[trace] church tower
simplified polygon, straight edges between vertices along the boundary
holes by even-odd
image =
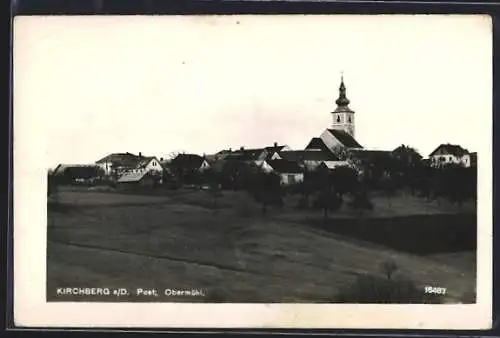
[[[348,133],[354,138],[355,137],[354,118],[354,112],[348,106],[350,102],[346,96],[346,88],[343,79],[343,74],[341,77],[341,83],[339,89],[339,96],[336,101],[337,107],[331,114],[333,119],[332,129],[338,130],[342,130]]]

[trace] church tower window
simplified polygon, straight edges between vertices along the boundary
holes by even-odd
[[[340,123],[340,115],[337,115],[337,123]]]

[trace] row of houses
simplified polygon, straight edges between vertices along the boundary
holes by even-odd
[[[275,143],[271,146],[247,149],[241,146],[238,150],[226,149],[210,155],[205,155],[182,153],[168,160],[154,156],[145,156],[141,153],[137,154],[129,153],[116,153],[110,154],[98,160],[93,165],[60,165],[55,169],[54,174],[63,175],[68,175],[81,181],[92,180],[98,178],[113,180],[120,184],[134,184],[139,183],[149,185],[162,182],[167,173],[172,176],[182,172],[203,172],[208,169],[221,173],[227,166],[237,164],[249,164],[259,168],[265,172],[273,172],[279,175],[283,185],[289,185],[303,181],[305,168],[310,171],[320,168],[327,170],[332,170],[339,166],[352,166],[352,161],[342,158],[331,148],[333,143],[340,142],[342,147],[349,150],[351,157],[362,161],[375,162],[384,160],[391,152],[376,150],[367,150],[347,138],[333,142],[329,145],[324,140],[327,136],[332,142],[331,133],[320,136],[311,139],[303,150],[293,150],[288,146]],[[459,164],[467,167],[477,165],[477,153],[470,153],[459,145],[441,144],[423,162],[433,166],[442,166],[450,163]],[[340,135],[334,131],[333,135]]]
[[[127,184],[137,182],[148,182],[152,184],[167,177],[166,173],[172,176],[188,172],[202,172],[210,168],[216,172],[220,172],[229,166],[237,164],[250,164],[257,167],[266,172],[274,172],[280,175],[282,184],[290,184],[302,181],[305,169],[312,170],[319,168],[331,170],[339,166],[355,166],[360,163],[383,163],[394,151],[369,150],[363,147],[355,138],[355,128],[354,111],[349,108],[349,101],[346,95],[346,87],[342,77],[339,89],[339,96],[336,101],[337,107],[331,112],[332,118],[332,124],[317,137],[312,137],[303,150],[294,150],[286,145],[280,145],[276,142],[272,145],[259,148],[248,149],[241,147],[235,150],[228,148],[211,155],[187,154],[179,154],[174,158],[168,161],[154,156],[144,156],[143,154],[119,153],[110,154],[96,161],[93,167],[97,167],[102,176],[122,184]],[[472,153],[458,145],[446,144],[441,144],[423,161],[430,166],[441,166],[451,163],[459,164],[466,167],[475,166],[477,162],[477,153]],[[58,171],[67,170],[68,166],[61,166]]]

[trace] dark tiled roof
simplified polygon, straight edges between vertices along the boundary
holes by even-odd
[[[311,149],[317,149],[325,151],[330,151],[330,150],[326,144],[324,143],[322,139],[318,137],[313,137],[315,138],[312,138],[308,145],[305,148],[306,150]]]
[[[458,145],[448,144],[441,144],[428,156],[432,156],[435,155],[438,151],[442,151],[445,154],[453,155],[459,157],[460,157],[469,153],[468,150],[465,149]]]
[[[121,167],[137,169],[141,169],[147,166],[151,160],[156,159],[156,156],[140,156],[129,153],[115,153],[107,156],[103,158],[96,162],[98,164],[102,163],[109,162],[116,167]]]
[[[232,160],[249,161],[263,160],[276,152],[282,151],[286,146],[284,145],[274,145],[261,148],[242,149],[230,151],[231,150],[224,150],[220,151],[216,154],[218,159]]]
[[[99,164],[107,162],[113,163],[111,164],[115,166],[128,167],[135,167],[137,164],[139,160],[139,156],[126,152],[128,153],[115,153],[108,155],[101,159],[95,163]]]
[[[371,150],[359,149],[354,150],[354,149],[350,151],[350,153],[354,158],[365,161],[372,162],[376,162],[378,161],[390,159],[392,155],[392,151],[376,150]]]
[[[205,159],[201,156],[196,154],[179,154],[171,161],[170,166],[173,167],[187,169],[192,169],[196,170],[200,168],[204,160]]]
[[[60,164],[54,169],[53,174],[56,175],[65,175],[74,178],[89,178],[98,176],[100,172],[100,168],[98,166],[88,165],[70,165]]]
[[[338,157],[330,151],[314,150],[299,150],[297,151],[285,151],[279,152],[279,155],[282,159],[290,161],[301,161],[299,160],[308,161],[339,161]]]
[[[274,153],[275,152],[279,152],[283,150],[284,147],[285,149],[285,145],[275,145],[273,146],[269,146],[264,148],[266,151]]]
[[[328,129],[328,130],[338,141],[344,145],[344,147],[351,148],[362,148],[362,146],[348,133],[343,130],[332,129]]]
[[[296,161],[292,161],[284,160],[280,159],[282,160],[274,160],[268,161],[268,163],[276,172],[281,173],[301,173],[304,171],[303,170]]]
[[[265,149],[261,148],[262,149],[245,149],[231,152],[231,153],[226,155],[224,159],[227,160],[251,161],[255,161],[263,158],[267,153]]]

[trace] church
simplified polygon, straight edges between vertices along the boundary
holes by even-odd
[[[376,162],[389,155],[392,151],[374,150],[367,150],[355,139],[355,112],[349,107],[350,101],[347,97],[346,88],[342,74],[339,89],[339,94],[336,102],[336,108],[330,112],[332,120],[331,126],[322,132],[320,136],[312,138],[305,148],[306,151],[314,151],[331,152],[340,160],[339,164],[349,160]]]
[[[304,150],[329,150],[335,153],[342,149],[360,150],[364,148],[359,144],[355,138],[355,112],[349,108],[350,102],[346,94],[346,88],[342,75],[339,90],[339,96],[335,102],[337,106],[336,109],[331,112],[332,120],[331,127],[326,129],[319,137],[313,137]]]

